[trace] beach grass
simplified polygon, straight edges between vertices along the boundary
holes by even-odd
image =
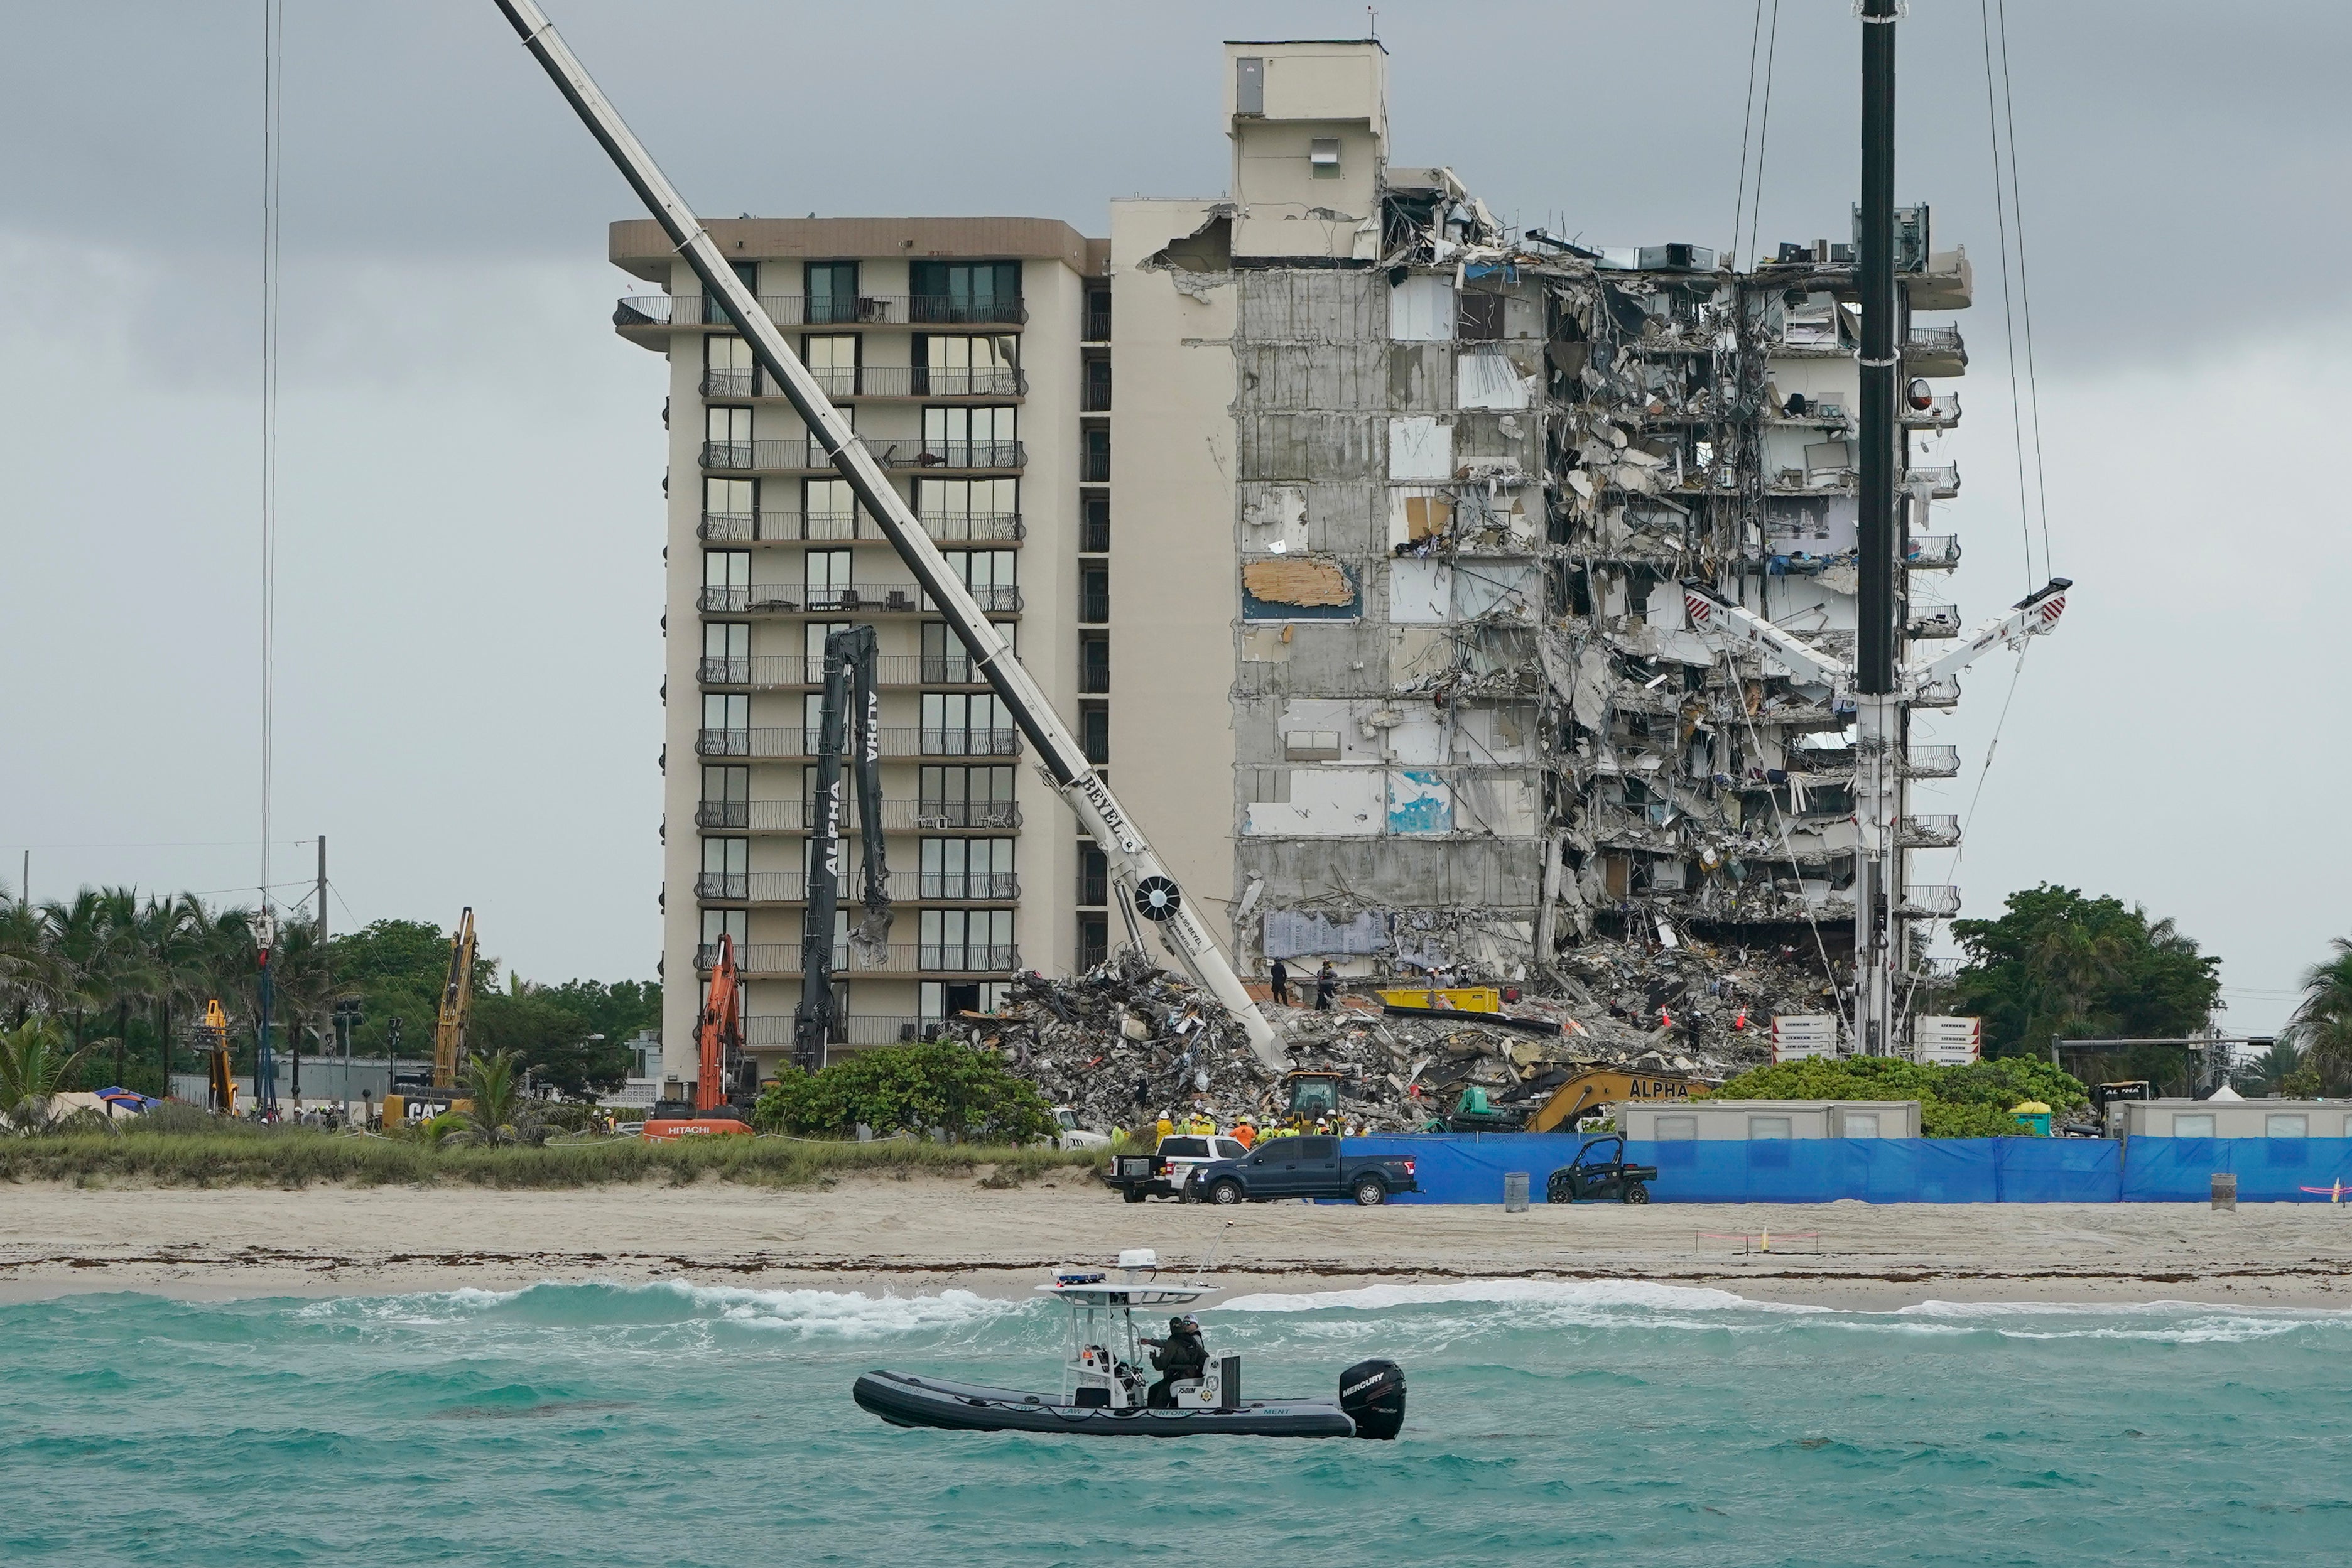
[[[1059,1171],[1089,1175],[1103,1164],[1103,1151],[951,1145],[900,1139],[861,1142],[716,1135],[653,1143],[631,1137],[593,1138],[533,1146],[472,1146],[300,1129],[229,1125],[211,1130],[74,1134],[0,1139],[0,1181],[168,1186],[460,1186],[509,1189],[551,1189],[658,1181],[679,1186],[708,1179],[775,1187],[812,1187],[849,1174],[971,1176],[1011,1187]]]

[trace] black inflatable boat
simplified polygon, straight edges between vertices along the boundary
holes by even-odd
[[[1167,1437],[1220,1434],[1266,1437],[1394,1438],[1402,1425],[1406,1391],[1403,1370],[1385,1359],[1362,1362],[1340,1375],[1338,1397],[1244,1398],[1238,1354],[1212,1358],[1201,1377],[1174,1384],[1172,1408],[1150,1408],[1133,1313],[1136,1307],[1185,1306],[1213,1290],[1205,1284],[1158,1284],[1154,1254],[1130,1251],[1119,1259],[1127,1279],[1111,1282],[1105,1273],[1062,1270],[1052,1284],[1038,1288],[1068,1308],[1068,1349],[1062,1388],[1054,1393],[1003,1388],[880,1368],[857,1378],[852,1394],[859,1406],[894,1426],[955,1430]]]

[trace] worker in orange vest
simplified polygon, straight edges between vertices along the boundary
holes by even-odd
[[[1246,1149],[1254,1145],[1257,1136],[1254,1124],[1248,1117],[1244,1117],[1232,1131],[1230,1136]]]

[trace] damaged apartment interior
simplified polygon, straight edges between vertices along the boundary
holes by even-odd
[[[1114,237],[1122,345],[1164,319],[1187,347],[1231,353],[1230,475],[1235,548],[1233,936],[1245,966],[1334,962],[1344,975],[1417,967],[1516,979],[1591,938],[1798,948],[1835,969],[1851,955],[1854,837],[1851,706],[1759,653],[1727,654],[1687,622],[1682,581],[1694,578],[1826,649],[1850,652],[1855,621],[1857,329],[1851,236],[1783,244],[1748,271],[1689,243],[1607,249],[1505,228],[1449,169],[1389,165],[1380,45],[1232,43],[1226,52],[1235,183],[1224,203],[1137,204],[1113,227],[1160,224],[1156,251]],[[1958,420],[1959,333],[1913,316],[1967,307],[1970,272],[1961,251],[1933,251],[1927,208],[1901,211],[1903,593],[1907,640],[1957,635],[1958,614],[1939,589],[1959,549],[1928,517],[1959,483],[1938,441]],[[1911,738],[1933,714],[1905,716],[1904,777],[1951,776],[1953,749]],[[1954,914],[1958,892],[1903,879],[1898,919]],[[1904,815],[1896,841],[1908,849],[1956,844],[1954,818]],[[1917,706],[1950,707],[1959,694],[1949,682]]]

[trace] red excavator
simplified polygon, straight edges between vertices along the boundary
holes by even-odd
[[[711,971],[707,999],[697,1026],[698,1065],[692,1115],[662,1114],[663,1106],[645,1124],[643,1136],[650,1142],[688,1136],[751,1134],[744,1106],[730,1102],[730,1092],[740,1074],[743,1053],[740,982],[730,936],[721,933]]]

